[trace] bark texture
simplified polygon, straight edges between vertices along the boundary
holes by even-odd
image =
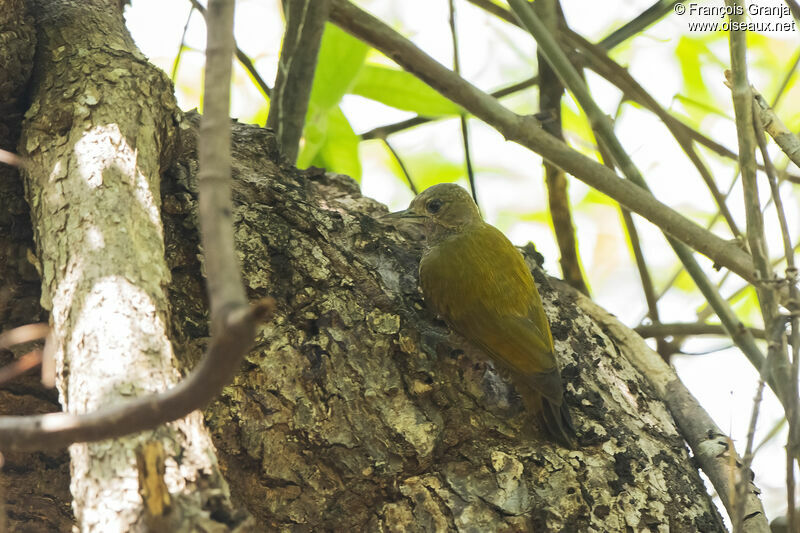
[[[69,494],[69,460],[67,452],[25,454],[19,453],[3,454],[3,468],[0,477],[0,496],[5,505],[5,522],[0,522],[0,530],[38,532],[68,531],[72,523]],[[17,326],[47,320],[47,315],[39,304],[40,280],[31,260],[34,248],[31,225],[20,176],[15,167],[0,163],[0,332]],[[6,0],[0,10],[0,149],[16,153],[22,118],[26,105],[26,93],[36,47],[36,35],[33,18],[28,12],[27,3],[22,0]],[[37,373],[32,373],[0,388],[0,410],[3,414],[20,415],[59,411],[56,391],[47,390],[41,385]],[[33,347],[29,344],[9,350],[0,350],[0,365],[6,365]]]
[[[553,289],[539,270],[534,270],[550,318],[567,389],[566,396],[580,435],[580,448],[571,452],[544,441],[510,388],[479,355],[441,343],[427,350],[421,332],[445,327],[427,312],[416,284],[420,246],[375,221],[386,208],[362,196],[352,179],[314,169],[299,171],[277,160],[277,143],[268,131],[240,124],[234,131],[234,196],[238,245],[251,298],[271,294],[279,301],[276,319],[260,331],[256,347],[235,382],[206,413],[233,494],[268,530],[471,531],[724,531],[722,524],[667,410],[644,379],[615,348],[614,342],[564,295]],[[170,170],[163,183],[167,254],[173,277],[174,326],[184,354],[200,354],[208,331],[197,252],[194,147],[187,136],[181,162]]]
[[[28,160],[25,185],[32,216],[42,288],[42,306],[51,312],[59,396],[64,409],[79,414],[140,394],[162,390],[179,380],[168,332],[167,269],[160,215],[160,173],[172,156],[178,116],[170,81],[137,51],[125,28],[118,3],[102,1],[44,1],[32,3],[38,41],[30,98],[19,149]],[[104,532],[149,530],[158,525],[168,531],[223,530],[238,523],[227,505],[227,486],[219,474],[213,448],[199,412],[162,428],[124,438],[70,447],[73,506],[80,530]],[[172,495],[171,513],[165,517],[148,516],[140,494],[135,450],[151,442],[160,442],[167,455],[164,480]]]
[[[535,267],[533,250],[527,250],[551,323],[580,447],[570,451],[545,442],[513,391],[476,352],[429,340],[447,328],[427,311],[416,284],[420,246],[374,220],[386,208],[360,194],[352,179],[315,169],[299,171],[279,160],[276,140],[267,130],[237,124],[234,133],[234,191],[237,244],[251,298],[272,295],[279,301],[276,319],[260,329],[258,342],[235,381],[205,415],[235,502],[250,510],[260,531],[724,531],[723,527],[667,410],[649,385],[617,349],[613,339],[588,318]],[[172,131],[180,122],[169,83],[136,52],[110,2],[34,1],[39,43],[31,103],[20,148],[30,157],[27,188],[34,224],[45,308],[50,309],[58,343],[60,396],[67,409],[79,412],[174,383],[172,345],[181,371],[193,367],[208,342],[207,315],[197,232],[196,159],[193,129],[186,129],[174,151]],[[161,441],[167,451],[167,482],[181,512],[171,530],[234,530],[241,519],[231,513],[207,435],[196,416],[143,436],[72,448],[74,509],[84,531],[145,528],[133,450],[143,441]],[[64,530],[70,519],[57,483],[65,479],[63,455],[23,457],[27,468],[53,469],[52,505],[41,504],[52,530]],[[13,261],[1,261],[29,290],[33,271],[20,259],[26,237],[20,236]],[[39,312],[30,303],[18,307],[21,318]],[[177,152],[177,160],[159,177]]]

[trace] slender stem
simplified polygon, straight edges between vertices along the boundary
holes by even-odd
[[[186,20],[182,33],[180,42],[179,47],[174,60],[170,76],[171,80],[174,84],[177,78],[177,73],[180,62],[183,52],[185,48],[185,40],[191,18],[195,10],[194,6],[192,6],[189,11]]]
[[[391,153],[400,167],[401,170],[411,190],[415,195],[420,194],[416,187],[407,168],[402,159],[389,141],[385,137],[382,140],[387,148]]]
[[[750,480],[750,469],[754,455],[753,450],[754,437],[765,383],[762,377],[758,380],[757,390],[753,402],[747,436],[746,446],[742,464],[739,470],[739,478],[736,489],[736,496],[735,515],[732,519],[734,527],[734,531],[739,532],[743,531],[744,512],[746,499],[746,493]],[[766,365],[762,370],[762,374],[767,371]]]
[[[462,140],[464,152],[466,171],[471,194],[476,204],[480,205],[478,201],[475,183],[475,177],[473,169],[469,140],[469,132],[466,114],[462,112],[459,116]],[[454,0],[448,0],[449,12],[449,25],[453,49],[453,63],[454,71],[457,75],[461,76],[458,39],[456,25],[456,14]]]
[[[399,122],[377,127],[361,134],[361,140],[367,140],[381,138],[424,124],[440,120],[438,117],[429,117],[417,116]],[[490,93],[491,96],[498,99],[515,94],[538,84],[539,76],[534,76],[525,80],[513,84]]]

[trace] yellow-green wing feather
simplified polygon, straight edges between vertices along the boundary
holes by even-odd
[[[525,376],[552,372],[557,367],[553,352],[553,343],[547,319],[531,275],[520,253],[500,231],[487,223],[452,237],[439,244],[423,257],[420,267],[420,281],[427,303],[459,333],[486,351],[492,358]],[[560,379],[558,396],[560,400]]]

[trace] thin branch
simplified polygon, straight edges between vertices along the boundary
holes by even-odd
[[[627,235],[632,249],[639,274],[648,309],[648,315],[651,321],[656,325],[660,322],[657,304],[657,300],[651,276],[642,251],[637,229],[636,230],[635,222],[629,210],[623,208],[621,211]],[[651,335],[649,336],[662,337],[664,335]]]
[[[469,132],[466,114],[463,111],[459,116],[462,140],[464,152],[466,171],[471,194],[476,204],[480,205],[478,201],[475,183],[475,178],[472,163],[469,141]],[[453,71],[460,76],[460,65],[459,50],[456,23],[456,14],[454,0],[448,0],[449,14],[449,26],[451,35],[453,50]]]
[[[238,370],[241,359],[253,343],[256,320],[272,316],[275,300],[265,299],[248,307],[235,253],[232,222],[230,132],[229,106],[231,67],[233,52],[233,0],[210,0],[209,7],[205,86],[205,108],[198,145],[200,169],[198,176],[200,222],[211,313],[211,342],[205,356],[189,376],[167,391],[150,395],[81,415],[62,413],[20,417],[0,416],[0,449],[11,450],[60,448],[76,442],[94,441],[121,436],[140,431],[180,418],[205,405],[218,394]]]
[[[409,172],[402,159],[390,143],[387,138],[383,138],[382,140],[387,148],[391,153],[400,167],[401,170],[411,190],[415,195],[420,194],[416,187],[413,181]]]
[[[549,212],[560,254],[559,261],[563,277],[568,283],[588,296],[589,290],[581,267],[575,229],[569,200],[567,176],[562,170],[545,159],[543,164],[548,197]],[[564,87],[543,56],[537,53],[537,61],[540,80],[539,87],[539,102],[542,127],[545,131],[561,141],[565,141],[562,128],[561,106]],[[563,21],[563,14],[557,0],[546,0],[537,4],[538,8],[545,13],[549,25],[556,29]]]
[[[751,254],[761,282],[755,285],[765,325],[769,328],[777,312],[777,305],[773,287],[764,285],[773,279],[764,231],[763,220],[756,177],[755,150],[756,142],[754,137],[753,120],[753,101],[747,74],[745,31],[730,31],[729,35],[730,41],[731,71],[726,71],[726,79],[732,91],[739,148],[739,163],[741,174],[747,226],[747,238]],[[745,10],[743,4],[736,0],[726,0],[726,4],[732,9],[731,22],[740,23],[744,20],[744,15],[735,15],[737,9]]]
[[[177,78],[177,73],[183,53],[186,47],[185,40],[191,18],[195,10],[195,6],[192,6],[189,11],[182,33],[179,47],[174,60],[170,75],[171,82],[175,83]]]
[[[50,327],[45,323],[37,323],[33,324],[29,324],[17,327],[0,334],[0,349],[4,349],[8,347],[33,341],[45,338],[50,330]]]
[[[598,44],[605,49],[610,50],[634,36],[639,35],[642,31],[662,18],[673,10],[673,6],[680,0],[658,0],[639,15],[610,34],[601,40]]]
[[[23,161],[21,157],[16,154],[0,148],[0,163],[6,164],[10,166],[18,167],[22,167]]]
[[[747,436],[745,451],[742,463],[739,470],[739,479],[736,488],[735,513],[731,518],[734,527],[734,531],[739,532],[743,531],[744,516],[746,501],[746,494],[750,481],[750,477],[751,467],[754,455],[753,450],[754,437],[765,383],[763,378],[759,378],[756,392],[753,402]],[[761,369],[763,373],[767,371],[767,366]]]
[[[517,115],[504,107],[499,102],[456,75],[428,56],[413,44],[382,22],[345,0],[332,0],[331,20],[343,29],[381,51],[403,67],[449,99],[460,105],[477,117],[496,129],[508,139],[533,150],[590,186],[602,192],[710,258],[719,265],[730,269],[749,281],[754,281],[752,261],[741,249],[707,231],[657,200],[650,194],[631,182],[621,179],[613,172],[542,131],[537,121],[533,117]]]
[[[242,356],[249,348],[256,321],[261,318],[268,320],[273,313],[274,302],[270,299],[256,303],[253,307],[229,314],[225,330],[215,339],[198,365],[191,373],[174,387],[164,392],[136,398],[119,405],[111,406],[86,414],[53,413],[31,416],[0,416],[0,447],[3,451],[24,450],[41,450],[62,448],[77,442],[89,442],[118,437],[144,430],[181,418],[195,410],[203,407],[222,391],[238,370]]]
[[[786,468],[787,502],[787,513],[786,517],[787,521],[787,527],[786,531],[797,531],[796,522],[797,520],[795,506],[796,506],[795,493],[794,464],[795,464],[794,457],[792,453],[790,445],[787,442],[786,453]],[[779,531],[776,527],[773,531]]]
[[[728,336],[728,334],[721,324],[709,324],[702,322],[696,322],[694,323],[656,323],[648,325],[637,326],[634,330],[644,338],[674,336],[688,336],[705,335]],[[754,337],[761,339],[765,338],[764,330],[755,328],[750,329]]]
[[[211,315],[212,336],[215,332],[222,332],[227,321],[225,314],[246,307],[247,301],[235,252],[234,233],[232,222],[233,206],[231,196],[231,131],[229,114],[231,67],[234,46],[233,35],[233,0],[211,0],[207,19],[208,37],[204,91],[205,108],[200,127],[198,146],[199,217]]]
[[[308,107],[322,36],[328,16],[329,0],[284,0],[286,25],[276,79],[271,99],[271,103],[267,120],[267,127],[273,129],[284,156],[292,163],[296,161]]]
[[[749,87],[756,105],[756,109],[764,126],[765,130],[773,139],[780,148],[795,165],[800,166],[800,138],[791,132],[783,123],[761,94],[753,88]]]
[[[270,97],[272,90],[263,79],[248,56],[236,45],[235,52],[236,58],[254,82],[264,97],[267,101]],[[204,19],[206,18],[206,8],[197,0],[190,0],[194,8],[203,15]]]
[[[399,122],[377,127],[361,134],[361,140],[367,140],[383,138],[396,133],[424,124],[436,121],[443,119],[443,117],[429,117],[417,116]],[[491,96],[498,99],[508,96],[537,85],[539,80],[539,76],[534,76],[525,80],[513,84],[490,93]]]
[[[10,363],[0,368],[0,386],[14,380],[23,374],[39,366],[42,362],[42,350],[36,349],[21,356]]]
[[[800,63],[800,49],[795,55],[792,65],[785,75],[780,87],[779,88],[774,97],[771,106],[773,108],[777,107],[777,106],[789,85],[789,83],[797,68]]]

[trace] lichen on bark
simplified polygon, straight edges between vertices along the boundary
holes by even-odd
[[[361,194],[351,178],[314,169],[299,171],[280,161],[272,134],[255,126],[234,125],[234,193],[238,248],[251,298],[272,294],[278,301],[277,317],[259,331],[256,348],[248,355],[240,376],[205,413],[234,496],[266,527],[281,529],[460,531],[581,530],[721,531],[725,530],[664,404],[604,332],[573,304],[570,296],[553,288],[528,253],[550,319],[566,388],[566,398],[580,435],[578,450],[565,450],[545,440],[511,388],[476,351],[441,343],[427,350],[421,332],[447,329],[426,308],[416,284],[420,246],[375,220],[386,208]],[[206,312],[202,301],[197,248],[193,140],[185,136],[182,156],[163,181],[168,259],[173,272],[172,299],[182,312],[174,314],[175,335],[185,353],[199,353],[206,342]]]

